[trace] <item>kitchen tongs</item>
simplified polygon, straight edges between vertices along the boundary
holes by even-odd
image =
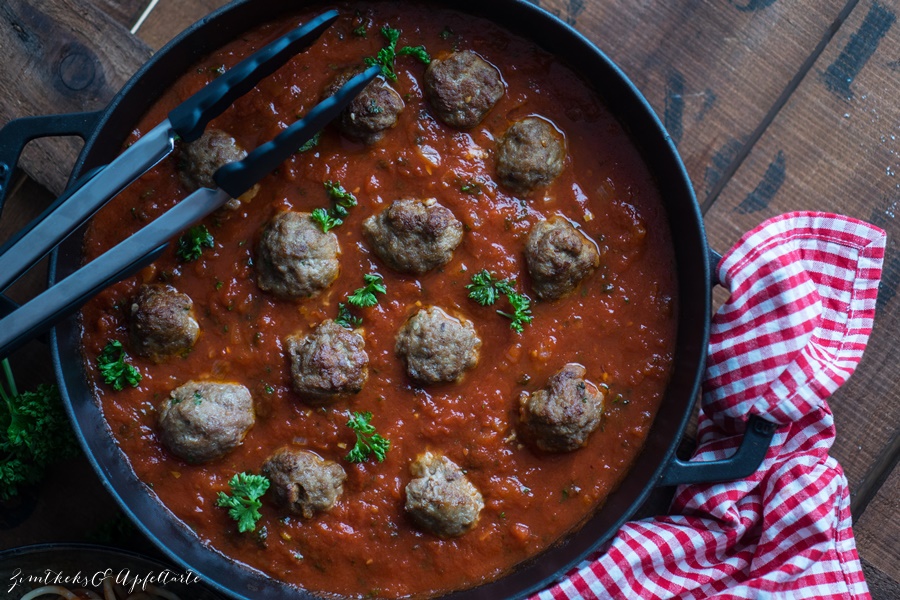
[[[214,175],[217,189],[200,188],[133,235],[16,309],[0,320],[0,358],[4,358],[25,342],[41,334],[107,286],[132,274],[156,259],[174,236],[208,215],[232,198],[238,198],[285,160],[339,114],[379,72],[378,67],[371,67],[350,80],[335,94],[313,107],[305,117],[250,153],[243,160],[224,165]],[[176,138],[188,143],[200,137],[209,122],[293,56],[308,47],[338,16],[337,11],[328,11],[276,40],[242,61],[170,112],[168,118],[148,132],[110,163],[93,171],[79,181],[31,224],[0,247],[0,293],[4,290],[118,193],[173,151]]]

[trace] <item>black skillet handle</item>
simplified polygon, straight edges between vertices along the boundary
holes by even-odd
[[[709,261],[710,267],[710,281],[713,286],[721,284],[718,277],[718,266],[722,259],[722,255],[711,248],[708,248]]]
[[[102,111],[25,117],[9,121],[0,131],[0,211],[1,213],[8,192],[16,165],[23,149],[28,142],[41,137],[70,136],[74,135],[86,140],[95,129],[102,115]],[[0,318],[11,312],[19,306],[5,296],[0,295]]]
[[[16,164],[25,145],[32,140],[43,137],[62,136],[76,136],[86,139],[95,130],[103,111],[26,117],[10,121],[0,131],[0,212],[3,205]]]
[[[736,480],[749,476],[758,469],[765,456],[777,427],[776,425],[758,416],[754,415],[749,418],[743,440],[737,451],[730,457],[722,460],[699,462],[687,462],[674,458],[657,483],[658,486],[669,486],[692,483],[707,483]]]

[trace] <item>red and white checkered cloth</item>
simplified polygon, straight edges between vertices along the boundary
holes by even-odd
[[[848,485],[840,465],[827,455],[835,436],[833,417],[825,400],[851,375],[861,358],[873,324],[886,237],[882,230],[854,219],[822,213],[796,212],[773,218],[745,235],[718,265],[719,279],[732,295],[714,316],[698,431],[698,445],[693,461],[724,459],[738,447],[749,415],[756,414],[779,425],[763,464],[748,478],[728,483],[679,485],[668,515],[625,524],[605,552],[591,557],[556,585],[534,596],[543,600],[569,598],[869,598],[851,527]]]

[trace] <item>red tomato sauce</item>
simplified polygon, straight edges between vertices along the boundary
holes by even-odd
[[[625,132],[585,83],[549,53],[489,22],[442,8],[359,4],[340,5],[343,16],[313,47],[265,80],[210,125],[233,135],[247,150],[270,139],[313,107],[338,68],[358,64],[385,44],[378,30],[387,24],[402,31],[398,45],[424,45],[432,55],[472,48],[501,71],[507,92],[478,127],[461,133],[433,118],[420,86],[425,67],[410,57],[398,57],[396,88],[407,103],[397,126],[371,148],[349,141],[332,128],[325,129],[316,148],[293,156],[262,182],[258,196],[235,211],[221,210],[204,221],[216,242],[196,262],[181,262],[171,248],[143,272],[104,291],[82,311],[87,370],[112,432],[139,477],[203,542],[251,567],[311,591],[350,596],[427,596],[492,580],[553,543],[598,510],[639,453],[669,379],[675,343],[676,285],[670,237],[660,193]],[[341,246],[341,275],[320,296],[300,301],[279,300],[259,289],[252,264],[261,227],[277,212],[330,206],[323,181],[339,181],[360,200],[336,232]],[[518,335],[494,307],[482,307],[466,297],[471,275],[485,268],[518,282],[519,292],[531,294],[523,253],[527,232],[536,221],[557,214],[565,215],[597,243],[602,264],[573,294],[557,301],[533,303],[534,321]],[[361,286],[366,272],[382,274],[387,290],[377,306],[360,310],[371,373],[363,391],[324,408],[310,406],[292,390],[284,339],[336,316],[337,304]],[[305,521],[264,498],[256,533],[241,533],[215,499],[236,472],[255,472],[280,445],[304,447],[341,464],[349,475],[334,509]],[[192,379],[243,383],[252,393],[258,419],[241,446],[221,459],[193,466],[171,455],[157,438],[157,407],[173,389]],[[158,364],[132,356],[144,377],[139,386],[116,392],[99,380],[94,359],[112,338],[128,344],[127,308],[141,283],[166,282],[192,297],[202,333],[190,354]],[[585,365],[590,382],[609,385],[603,421],[584,448],[560,455],[536,452],[515,438],[519,394],[543,388],[549,376],[571,361]],[[398,274],[382,263],[361,236],[361,222],[399,198],[433,198],[452,210],[466,231],[449,264],[421,276]],[[480,363],[457,384],[421,387],[408,378],[394,350],[396,332],[419,306],[436,305],[471,319],[483,341]],[[484,497],[485,507],[475,528],[459,538],[443,540],[417,529],[403,508],[410,461],[426,450],[441,452],[461,467]],[[495,183],[494,146],[511,121],[536,114],[551,120],[566,136],[568,155],[563,173],[548,187],[519,198]],[[85,240],[85,257],[94,257],[187,195],[177,176],[177,159],[169,158],[110,203],[93,221]],[[134,129],[133,140],[163,119],[168,111],[245,56],[316,12],[311,12],[254,30],[201,62],[168,91]],[[356,439],[346,424],[350,411],[373,412],[373,426],[392,443],[384,462],[348,463],[344,458]],[[352,31],[366,24],[366,38]]]

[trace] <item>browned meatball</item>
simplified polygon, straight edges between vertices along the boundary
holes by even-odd
[[[600,258],[596,246],[566,219],[557,215],[547,220],[538,222],[532,227],[526,242],[525,254],[528,270],[532,280],[532,286],[537,297],[542,300],[554,300],[572,292],[582,280],[592,273],[599,266]]]
[[[426,97],[439,119],[450,126],[459,129],[468,129],[477,125],[504,94],[505,87],[498,70],[473,51],[466,50],[453,53],[446,57],[433,59],[426,70],[424,77],[424,89]]]
[[[171,392],[170,397],[162,402],[158,408],[161,441],[173,453],[191,463],[205,462],[223,456],[240,444],[255,421],[255,416],[252,399],[248,388],[238,384],[190,381]]]
[[[310,335],[287,337],[287,347],[291,362],[291,371],[294,390],[314,401],[323,402],[339,395],[360,392],[367,378],[369,359],[365,349],[365,341],[361,334],[338,325],[329,319],[320,324]]]
[[[440,204],[434,199],[422,200],[398,200],[379,213],[368,218],[363,224],[363,233],[377,255],[392,268],[401,272],[420,274],[445,264],[451,260],[454,251],[462,239],[463,227],[450,210]]]
[[[132,303],[130,313],[130,338],[132,348],[136,354],[160,362],[171,356],[186,353],[192,348],[198,337],[200,329],[194,315],[193,303],[190,297],[167,284],[142,285]]]
[[[519,428],[523,438],[541,450],[549,452],[565,452],[577,449],[585,445],[590,434],[599,426],[603,409],[604,395],[595,385],[585,380],[585,368],[579,364],[569,363],[549,379],[546,387],[531,394],[523,392],[520,397],[520,421]]]
[[[438,307],[430,307],[421,309],[408,319],[399,332],[396,341],[396,352],[405,360],[408,376],[424,384],[458,381],[466,371],[474,367],[478,361],[481,341],[470,321],[454,318]]]
[[[336,122],[338,129],[349,138],[368,144],[372,144],[380,140],[384,135],[385,131],[395,126],[399,116],[405,106],[400,94],[386,81],[381,77],[377,77],[344,109]],[[353,77],[364,71],[366,67],[352,67],[339,74],[325,92],[326,97],[332,96]]]
[[[262,472],[271,482],[270,490],[279,504],[285,506],[293,513],[309,519],[316,513],[330,510],[343,492],[343,483],[347,476],[342,467],[333,461],[326,460],[311,451],[287,447],[283,447],[276,451],[263,465]]]
[[[497,147],[497,174],[499,182],[517,193],[527,193],[536,188],[548,185],[562,172],[566,156],[565,140],[554,126],[544,119],[536,117],[528,117],[512,124],[504,134]]]
[[[275,216],[264,228],[257,249],[256,265],[259,287],[282,298],[303,298],[316,295],[333,283],[339,275],[339,258],[340,250],[337,238],[333,233],[324,233],[311,219],[309,213],[285,211]]]
[[[247,156],[247,152],[242,148],[232,136],[223,131],[209,128],[197,140],[180,146],[178,154],[178,171],[181,182],[191,191],[204,187],[214,189],[218,187],[213,178],[216,171],[226,164],[242,160]],[[260,188],[256,185],[238,199],[231,199],[225,206],[233,209],[238,207],[241,201],[246,202],[252,199]]]
[[[460,468],[454,463],[442,455],[427,452],[417,457],[410,467],[411,473],[414,477],[406,487],[406,511],[420,527],[442,538],[457,537],[469,531],[477,522],[484,505],[482,495],[475,486],[470,483]]]

